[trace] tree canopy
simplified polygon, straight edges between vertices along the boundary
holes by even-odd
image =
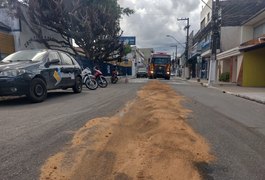
[[[129,15],[135,12],[128,8],[123,8],[118,4],[117,0],[22,0],[10,0],[11,7],[16,9],[17,15],[23,19],[39,39],[35,40],[45,44],[46,48],[59,49],[62,47],[68,47],[72,49],[74,53],[77,53],[72,44],[71,40],[73,39],[78,46],[83,49],[85,54],[88,58],[97,60],[120,59],[125,53],[123,44],[119,41],[122,34],[120,27],[120,20],[123,15]],[[43,29],[47,29],[53,32],[61,34],[61,39],[49,38],[51,39],[43,39],[41,35]],[[22,10],[26,8],[26,11]]]

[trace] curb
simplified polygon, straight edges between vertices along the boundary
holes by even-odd
[[[239,97],[252,101],[262,104],[264,104],[265,106],[265,101],[256,99],[243,95],[229,92],[227,93],[238,97]]]
[[[249,97],[250,96],[246,96],[241,94],[235,93],[221,89],[216,87],[210,86],[209,87],[207,83],[202,83],[200,84],[204,87],[215,89],[223,92],[224,93],[232,95],[238,97],[252,101],[262,104],[265,104],[265,101]]]

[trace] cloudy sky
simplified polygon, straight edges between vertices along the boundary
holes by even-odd
[[[198,31],[200,23],[200,12],[204,4],[199,0],[118,0],[118,1],[122,7],[128,7],[135,10],[135,14],[128,17],[125,15],[121,21],[121,27],[124,32],[123,36],[124,35],[129,36],[136,36],[136,43],[137,47],[142,48],[154,48],[158,51],[172,51],[176,48],[170,47],[177,43],[174,39],[166,37],[166,35],[171,35],[175,37],[180,43],[185,43],[186,33],[184,29],[187,21],[177,21],[178,18],[184,18],[188,17],[190,20],[190,33],[193,29],[195,33]],[[179,44],[178,55],[183,49]]]

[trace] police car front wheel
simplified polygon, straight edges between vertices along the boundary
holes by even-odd
[[[41,102],[45,100],[47,96],[47,89],[46,84],[42,79],[38,78],[35,78],[31,81],[29,89],[28,98],[33,102],[37,102],[35,103]]]
[[[76,76],[76,80],[75,84],[72,89],[73,89],[74,93],[81,93],[82,91],[83,81],[82,83],[82,78],[78,76],[77,78]]]

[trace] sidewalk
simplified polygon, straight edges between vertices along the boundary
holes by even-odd
[[[204,80],[202,80],[199,82],[196,80],[198,79],[192,79],[187,81],[194,83],[198,83],[200,84],[205,87],[212,88],[222,91],[224,93],[230,94],[253,101],[263,104],[265,104],[265,87],[243,87],[239,86],[234,83],[230,83],[220,82],[214,84],[210,86],[208,86],[208,81]]]

